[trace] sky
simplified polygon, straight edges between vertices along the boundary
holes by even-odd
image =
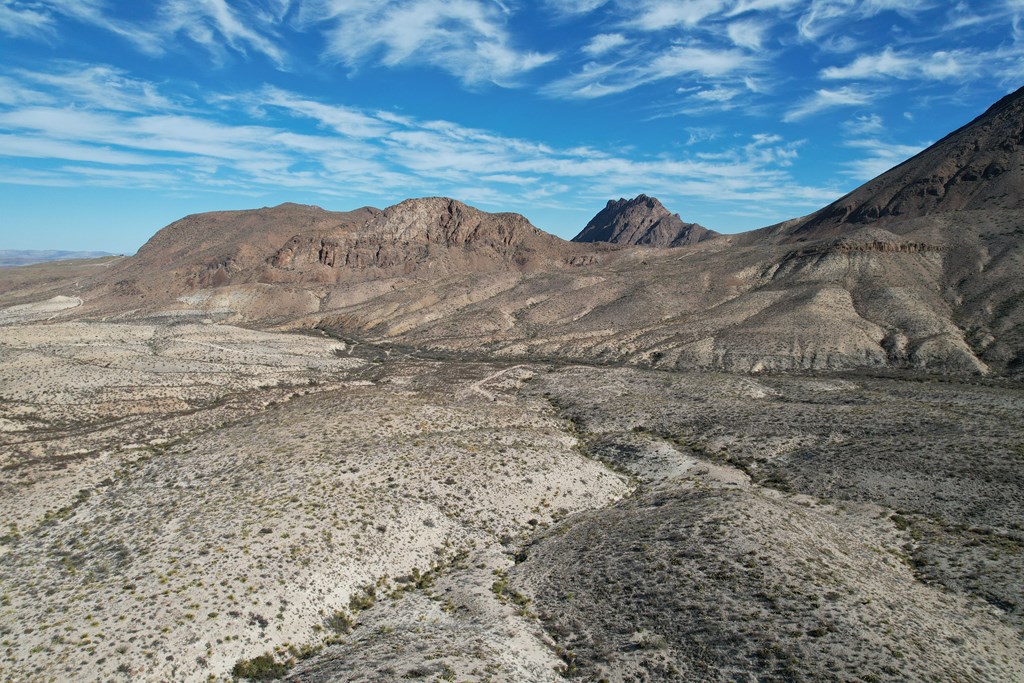
[[[159,228],[191,212],[266,207],[289,201],[343,211],[367,205],[383,208],[409,197],[447,195],[488,211],[518,211],[542,229],[569,239],[609,200],[646,193],[685,219],[726,233],[752,229],[813,212],[971,120],[1005,95],[1024,85],[1024,0],[364,0],[0,0],[0,249],[87,249],[131,254]]]

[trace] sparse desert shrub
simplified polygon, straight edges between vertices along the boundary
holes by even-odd
[[[646,630],[642,630],[634,634],[631,640],[640,650],[664,650],[669,648],[669,644],[667,640],[664,636]]]
[[[350,609],[354,612],[370,608],[375,603],[376,593],[376,587],[372,584],[368,584],[362,588],[361,592],[351,595],[349,603]]]
[[[277,680],[286,675],[288,669],[286,665],[275,660],[272,654],[267,653],[248,660],[239,660],[232,669],[232,675],[237,679],[241,678],[257,681]]]
[[[353,630],[355,624],[353,619],[349,614],[343,611],[337,611],[332,615],[325,619],[325,627],[340,635],[347,634]]]

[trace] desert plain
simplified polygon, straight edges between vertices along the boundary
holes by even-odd
[[[59,301],[8,310],[0,338],[0,419],[4,469],[0,550],[0,671],[5,680],[230,680],[236,675],[287,677],[300,681],[522,680],[1019,680],[1024,674],[1021,631],[1023,396],[1017,381],[860,371],[754,376],[549,361],[505,362],[468,356],[458,359],[332,336],[325,331],[261,331],[196,319],[120,323],[44,320]]]

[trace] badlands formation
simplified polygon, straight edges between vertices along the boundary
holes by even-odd
[[[926,151],[812,215],[741,235],[718,235],[671,214],[654,198],[612,201],[572,243],[548,235],[517,214],[489,214],[445,197],[340,213],[299,205],[189,216],[159,231],[136,255],[0,269],[0,681],[397,681],[1024,681],[1024,226],[1024,93],[1018,91]]]

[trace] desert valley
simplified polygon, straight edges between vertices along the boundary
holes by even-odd
[[[684,221],[651,196],[611,200],[572,242],[544,233],[516,213],[486,213],[454,199],[433,197],[338,213],[300,204],[190,215],[158,231],[134,256],[64,261],[0,270],[0,675],[4,681],[559,681],[1021,681],[1024,674],[1024,89],[914,157],[811,215],[732,236]]]

